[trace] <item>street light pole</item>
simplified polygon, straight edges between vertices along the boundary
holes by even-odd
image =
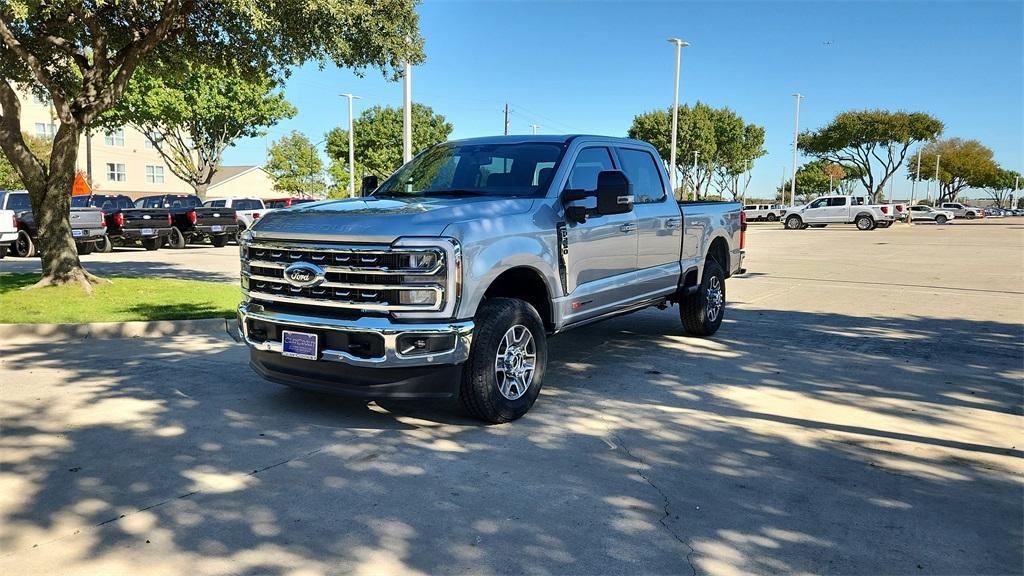
[[[800,107],[800,102],[803,97],[800,93],[794,93],[796,105],[795,110],[794,136],[793,140],[792,163],[793,177],[791,181],[791,198],[790,207],[795,206],[795,187],[797,167],[796,168],[797,158],[797,153]]]
[[[694,150],[694,157],[693,172],[691,178],[691,183],[693,187],[694,196],[694,200],[698,200],[697,189],[697,177],[698,161],[699,151]]]
[[[941,183],[939,179],[939,171],[940,161],[941,155],[937,154],[936,157],[935,175],[935,179],[937,184],[937,195],[938,197],[936,202],[939,203],[938,201],[941,200],[942,193],[941,190]]]
[[[408,162],[412,159],[412,84],[411,73],[412,67],[409,62],[405,62],[403,75],[404,79],[404,102],[403,125],[403,163]]]
[[[350,93],[343,93],[339,95],[348,98],[349,130],[348,138],[349,142],[348,148],[349,156],[348,161],[350,177],[349,188],[349,197],[355,197],[355,177],[354,154],[354,127],[353,104],[353,100],[361,98]]]
[[[916,189],[916,185],[920,177],[921,157],[922,151],[919,149],[917,157],[917,163],[915,177],[912,183],[912,191],[911,195],[910,204],[913,205],[915,197]]]
[[[687,42],[677,38],[670,38],[668,41],[675,44],[676,50],[676,59],[675,74],[674,93],[672,113],[670,160],[670,180],[674,195],[675,192],[678,168],[676,163],[677,151],[678,108],[680,75],[681,51],[683,47],[690,46]]]
[[[537,124],[530,124],[530,126],[532,130],[532,134],[536,135],[537,133],[537,129],[541,127],[541,125]]]

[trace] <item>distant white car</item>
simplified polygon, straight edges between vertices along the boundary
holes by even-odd
[[[18,238],[18,230],[16,216],[14,210],[0,210],[0,258],[3,258]]]
[[[954,213],[956,217],[961,218],[972,219],[986,216],[985,215],[984,211],[978,208],[969,206],[956,202],[949,202],[940,204],[939,209],[949,211]]]
[[[923,220],[928,220],[933,221],[937,224],[941,225],[957,217],[952,211],[946,210],[939,210],[927,205],[914,205],[909,207],[910,213],[914,221]]]
[[[772,222],[781,220],[786,211],[786,207],[781,204],[757,204],[753,205],[745,205],[742,210],[746,215],[748,221],[762,221],[766,220]]]
[[[249,228],[263,215],[268,211],[261,199],[255,198],[216,198],[205,201],[203,206],[217,208],[233,208],[237,214],[239,226],[239,232]]]

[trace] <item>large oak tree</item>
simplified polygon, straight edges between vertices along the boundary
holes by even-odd
[[[120,99],[139,65],[159,61],[163,73],[179,72],[194,62],[255,77],[270,71],[283,75],[289,67],[311,60],[355,68],[376,67],[393,76],[404,59],[417,64],[424,57],[413,0],[236,0],[229,2],[213,0],[48,0],[3,0],[0,11],[0,147],[27,187],[40,233],[38,245],[42,260],[42,277],[36,286],[76,282],[86,288],[100,280],[83,269],[77,255],[69,224],[70,195],[81,134]],[[22,136],[21,112],[17,91],[21,86],[50,98],[60,122],[48,162],[34,155]]]

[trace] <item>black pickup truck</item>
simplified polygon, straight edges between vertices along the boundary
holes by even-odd
[[[179,195],[170,194],[144,197],[135,200],[135,208],[161,208],[170,211],[172,227],[166,243],[170,248],[183,249],[187,243],[201,241],[208,237],[214,247],[224,247],[229,239],[235,236],[239,228],[235,210],[231,208],[221,208],[203,207],[202,202],[197,195]]]
[[[98,252],[109,252],[114,244],[122,246],[134,245],[139,242],[147,250],[157,250],[170,237],[172,230],[172,222],[169,210],[161,208],[135,208],[131,198],[125,195],[112,195],[91,194],[72,197],[72,207],[94,207],[102,209],[105,215],[107,234],[106,239],[98,244]]]
[[[38,228],[32,212],[29,194],[25,191],[0,191],[0,210],[12,210],[15,214],[15,221],[18,231],[18,236],[12,247],[13,256],[30,257],[37,255],[35,245],[38,238]],[[88,254],[94,251],[105,236],[106,231],[104,218],[102,210],[95,208],[72,207],[69,216],[72,234],[79,254]]]

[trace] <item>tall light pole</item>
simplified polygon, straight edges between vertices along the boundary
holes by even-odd
[[[412,158],[412,84],[411,73],[412,67],[409,62],[405,62],[403,75],[404,79],[404,103],[403,126],[403,162],[409,162]]]
[[[794,136],[793,141],[792,163],[793,177],[791,181],[791,191],[790,206],[795,206],[795,194],[797,163],[799,121],[800,109],[800,102],[803,97],[800,93],[794,93],[795,101],[796,105],[795,110]]]
[[[532,134],[536,135],[537,133],[537,129],[541,127],[541,125],[537,124],[530,124],[530,126],[532,130]]]
[[[1019,193],[1019,175],[1015,176],[1015,181],[1014,190],[1011,196],[1011,204],[1010,209],[1017,209],[1016,203],[1017,205],[1017,197]]]
[[[343,93],[339,95],[348,99],[349,129],[348,139],[349,157],[348,161],[350,177],[349,188],[349,197],[355,197],[355,181],[354,150],[354,127],[353,104],[353,100],[361,98],[350,93]]]
[[[937,154],[936,157],[935,175],[935,179],[937,184],[937,197],[938,195],[937,202],[941,199],[941,183],[939,179],[939,171],[940,161],[941,155]]]
[[[676,149],[677,143],[678,113],[679,90],[680,76],[681,51],[683,47],[689,46],[689,43],[677,38],[670,38],[668,41],[675,44],[676,50],[676,63],[675,72],[674,95],[672,113],[670,158],[670,181],[674,194],[676,187],[677,168],[676,159],[677,153]]]
[[[691,179],[691,183],[693,187],[694,196],[694,200],[698,200],[697,191],[697,177],[698,161],[699,151],[694,150],[694,158],[693,169]]]

